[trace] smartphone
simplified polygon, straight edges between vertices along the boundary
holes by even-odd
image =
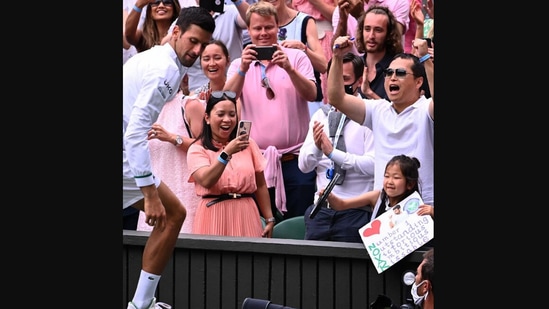
[[[248,134],[248,139],[251,130],[252,122],[248,120],[240,120],[238,126],[238,135]]]
[[[427,41],[428,48],[432,48],[432,39],[430,38],[422,38],[422,39]]]
[[[204,8],[210,11],[222,13],[224,12],[224,0],[200,0],[199,6]]]
[[[277,50],[276,46],[271,46],[261,46],[251,47],[258,53],[257,56],[256,55],[257,60],[271,60],[275,51]]]

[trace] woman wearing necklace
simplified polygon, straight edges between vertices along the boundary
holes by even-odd
[[[266,165],[266,161],[261,152],[256,142],[246,134],[237,136],[237,129],[238,119],[236,107],[236,93],[229,91],[215,91],[210,94],[206,107],[203,123],[203,128],[201,133],[189,148],[187,162],[190,174],[189,181],[195,184],[195,193],[202,197],[196,210],[192,232],[196,234],[203,234],[229,236],[258,237],[271,237],[275,221],[271,209],[270,199],[263,171]],[[266,218],[267,224],[263,227],[260,217]]]
[[[198,88],[191,91],[189,95],[194,96],[198,99],[204,101],[204,103],[208,100],[210,91],[215,91],[222,90],[225,85],[226,79],[227,69],[230,63],[230,58],[227,46],[221,40],[213,40],[206,48],[209,52],[204,51],[200,58],[200,62],[203,73],[208,79],[208,82]]]

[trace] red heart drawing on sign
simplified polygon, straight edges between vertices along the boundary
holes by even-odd
[[[380,227],[381,223],[382,222],[378,220],[374,220],[371,224],[371,226],[370,228],[366,228],[363,232],[363,236],[366,237],[376,234],[379,234]]]

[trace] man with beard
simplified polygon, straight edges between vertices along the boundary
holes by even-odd
[[[398,23],[393,14],[387,7],[374,5],[369,7],[367,11],[361,15],[358,21],[356,36],[356,46],[358,51],[364,54],[365,69],[361,91],[367,99],[388,99],[384,87],[385,80],[383,72],[388,66],[396,54],[403,52],[402,40],[402,36],[397,27]],[[362,28],[362,31],[357,30]]]
[[[172,253],[186,214],[185,207],[168,186],[152,173],[148,137],[158,134],[152,127],[164,105],[175,97],[177,90],[186,71],[200,55],[210,40],[215,27],[215,21],[208,11],[199,7],[189,7],[181,10],[179,17],[168,44],[155,46],[132,57],[123,66],[123,209],[131,206],[145,212],[147,224],[154,227],[145,245],[142,257],[142,269],[135,293],[131,302],[128,303],[128,309],[143,309],[172,308],[167,304],[156,302],[154,295],[162,273]]]
[[[355,46],[358,52],[363,54],[365,65],[361,91],[364,96],[369,99],[389,99],[386,93],[384,86],[385,81],[383,72],[388,67],[394,56],[404,51],[402,41],[402,35],[400,31],[401,25],[392,12],[388,7],[379,5],[370,5],[364,14],[360,15],[357,22]],[[428,84],[427,77],[424,75],[424,82],[420,89],[427,98],[431,97]],[[348,11],[353,7],[341,6],[339,10]],[[344,13],[342,16],[349,15]]]

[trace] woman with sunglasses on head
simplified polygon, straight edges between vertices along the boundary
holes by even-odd
[[[238,119],[236,107],[236,93],[229,91],[212,91],[207,102],[202,131],[195,141],[190,145],[187,158],[190,175],[189,182],[194,183],[196,194],[202,197],[195,214],[193,229],[193,233],[228,236],[259,237],[271,237],[275,221],[271,209],[270,199],[264,175],[266,162],[256,142],[249,138],[249,134],[237,135],[237,129]],[[267,224],[263,228],[260,216],[266,219]]]
[[[161,43],[162,39],[167,35],[172,22],[176,20],[180,13],[181,7],[178,0],[137,0],[133,8],[126,19],[125,32],[124,32],[127,42],[135,47],[139,53]],[[146,5],[146,14],[142,29],[138,28],[142,10]]]

